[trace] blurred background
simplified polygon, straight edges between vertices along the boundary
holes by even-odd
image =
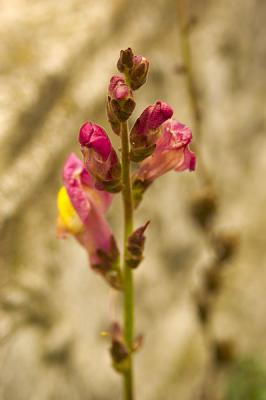
[[[265,213],[266,193],[263,181],[266,172],[265,139],[266,61],[265,31],[266,4],[265,0],[149,0],[66,0],[62,2],[34,0],[1,0],[0,83],[1,130],[0,135],[0,230],[0,400],[97,400],[122,399],[120,376],[110,368],[109,342],[99,335],[110,323],[110,292],[103,280],[89,270],[86,254],[73,238],[63,241],[56,239],[56,195],[61,183],[61,168],[70,150],[80,154],[76,138],[80,126],[87,118],[109,129],[105,114],[106,88],[111,75],[115,73],[120,49],[130,47],[150,60],[150,72],[147,84],[136,92],[137,107],[135,117],[148,105],[159,99],[169,102],[175,110],[175,118],[194,128],[194,141],[199,150],[199,169],[194,173],[166,174],[149,189],[137,213],[136,225],[151,219],[146,245],[146,258],[136,272],[136,331],[145,335],[144,346],[136,356],[137,400],[195,400],[199,399],[266,400],[266,322]],[[121,238],[121,203],[118,195],[108,216],[117,236]],[[182,43],[190,47],[192,73],[184,64]],[[178,11],[180,4],[186,8],[189,28],[183,29]],[[194,96],[201,115],[198,120],[188,88],[192,77]],[[216,393],[210,398],[204,393],[209,381],[214,384]],[[207,185],[202,176],[203,163],[212,184]],[[112,135],[113,144],[118,140]]]

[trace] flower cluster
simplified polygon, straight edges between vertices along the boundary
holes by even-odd
[[[113,194],[123,190],[121,179],[121,164],[117,153],[113,146],[107,133],[102,127],[92,122],[84,122],[79,131],[79,141],[84,163],[73,154],[69,156],[65,163],[63,171],[63,181],[64,185],[60,190],[58,196],[58,233],[60,237],[65,237],[68,233],[72,234],[87,251],[92,269],[101,274],[111,286],[119,289],[123,289],[123,279],[119,263],[119,252],[112,232],[106,219],[105,214],[112,201]],[[129,134],[130,148],[130,160],[136,164],[132,176],[134,204],[136,208],[142,197],[144,192],[154,180],[171,170],[178,172],[195,169],[195,154],[189,150],[189,145],[192,139],[192,133],[188,127],[173,119],[173,109],[165,102],[159,100],[148,106],[135,121]],[[149,66],[149,62],[142,56],[134,55],[130,48],[121,52],[117,65],[123,76],[114,75],[110,81],[107,92],[107,118],[114,133],[120,136],[122,124],[129,119],[135,107],[134,91],[140,88],[146,81]],[[132,260],[128,260],[128,265],[137,266],[142,258],[145,228],[140,228],[130,236],[129,249],[133,249]]]

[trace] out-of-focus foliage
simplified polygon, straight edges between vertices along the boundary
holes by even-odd
[[[259,363],[251,359],[241,361],[236,364],[231,372],[226,396],[226,400],[266,400],[266,369],[262,367]]]

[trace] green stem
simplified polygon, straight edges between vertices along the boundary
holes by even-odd
[[[134,397],[133,392],[133,363],[131,353],[133,345],[134,329],[134,296],[133,277],[132,270],[127,265],[126,259],[127,255],[127,248],[128,238],[133,230],[133,204],[130,171],[129,144],[127,121],[121,124],[121,132],[120,130],[122,147],[122,172],[123,192],[122,190],[124,213],[124,257],[123,261],[124,285],[124,338],[130,354],[129,357],[129,368],[124,374],[124,378],[125,400],[133,400]]]

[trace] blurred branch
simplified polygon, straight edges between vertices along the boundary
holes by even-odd
[[[202,111],[200,106],[199,91],[196,82],[197,82],[193,66],[193,62],[190,43],[190,33],[196,21],[189,13],[190,4],[190,0],[177,0],[177,12],[181,51],[182,60],[182,64],[179,69],[183,74],[189,100],[190,110],[193,120],[193,130],[195,137],[194,149],[195,149],[200,164],[198,170],[198,174],[200,178],[205,185],[211,185],[211,179],[201,156],[201,142],[203,134],[202,133]]]
[[[202,386],[197,394],[197,398],[201,400],[220,400],[218,385],[220,373],[228,362],[232,361],[233,355],[233,344],[227,340],[219,341],[213,338],[211,330],[211,321],[215,299],[217,298],[222,286],[222,276],[223,266],[231,259],[235,252],[237,246],[238,238],[234,235],[230,235],[226,233],[222,233],[218,235],[215,232],[214,222],[217,215],[219,202],[219,197],[213,185],[213,181],[205,164],[202,155],[202,143],[203,139],[202,118],[202,114],[194,66],[191,49],[190,36],[192,28],[195,23],[195,19],[190,15],[190,0],[178,0],[177,5],[180,41],[182,60],[183,64],[179,72],[183,73],[189,99],[190,109],[193,120],[193,129],[196,143],[195,149],[199,162],[199,166],[197,176],[201,185],[201,190],[193,199],[191,205],[190,212],[195,222],[200,228],[213,252],[213,259],[202,272],[200,286],[196,292],[194,297],[198,318],[201,326],[208,357],[207,365],[203,379]]]

